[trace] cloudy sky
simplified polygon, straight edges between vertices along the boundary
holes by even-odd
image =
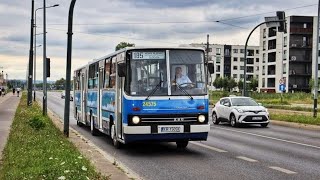
[[[244,44],[247,36],[253,27],[257,24],[264,21],[264,16],[275,16],[275,11],[284,10],[287,16],[292,15],[317,15],[317,0],[267,0],[160,0],[77,0],[74,13],[74,24],[72,69],[82,66],[92,59],[98,58],[114,51],[115,46],[122,41],[134,43],[138,46],[158,45],[163,46],[176,46],[183,44],[206,42],[206,34],[210,34],[210,43],[221,44]],[[31,0],[0,0],[0,70],[8,74],[9,79],[25,79],[30,45]],[[46,0],[47,7],[59,3],[59,7],[47,9],[47,56],[51,58],[51,80],[55,80],[65,76],[67,32],[67,21],[68,11],[71,0]],[[37,80],[42,80],[42,47],[37,47]],[[37,10],[37,32],[43,32],[43,10]],[[250,41],[249,45],[259,45],[259,35],[257,30],[253,35]],[[35,0],[35,8],[43,7],[43,0]],[[43,44],[42,35],[37,35],[37,45]]]

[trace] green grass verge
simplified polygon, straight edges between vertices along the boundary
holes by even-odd
[[[3,153],[3,161],[0,168],[0,179],[109,179],[94,171],[93,167],[87,159],[83,157],[73,144],[66,139],[60,131],[56,128],[48,117],[43,117],[41,109],[38,105],[34,105],[31,107],[26,107],[26,95],[24,92],[22,98],[15,115],[8,141]]]
[[[313,108],[304,107],[300,106],[292,106],[276,105],[270,105],[266,104],[268,105],[263,105],[267,108],[272,109],[279,109],[286,110],[299,111],[312,112],[313,110]]]
[[[272,120],[276,120],[290,122],[300,123],[307,124],[316,125],[320,125],[320,117],[316,118],[311,117],[313,116],[299,115],[294,114],[296,115],[281,114],[277,114],[273,113],[274,114],[270,114],[271,121]]]

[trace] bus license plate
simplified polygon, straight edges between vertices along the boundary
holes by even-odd
[[[177,126],[158,126],[158,133],[183,133],[184,127],[179,125]]]
[[[252,117],[252,120],[262,120],[262,117]]]

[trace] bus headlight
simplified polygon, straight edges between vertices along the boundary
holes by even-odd
[[[203,123],[206,119],[204,115],[199,115],[198,117],[198,121],[201,123]]]
[[[133,116],[132,119],[133,124],[138,124],[140,122],[140,118],[137,116]]]

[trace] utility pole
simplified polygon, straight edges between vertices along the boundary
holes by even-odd
[[[27,105],[30,106],[32,105],[32,89],[33,71],[32,73],[33,69],[33,38],[34,32],[33,34],[34,22],[34,0],[32,0],[31,17],[31,25],[30,42],[29,59],[28,71],[28,75],[27,80],[28,78],[28,92]]]
[[[317,109],[318,93],[318,66],[319,50],[319,24],[320,8],[320,0],[318,2],[318,13],[317,22],[316,39],[316,52],[315,67],[314,84],[314,100],[313,117],[316,118],[317,116]]]
[[[43,114],[44,116],[47,115],[47,77],[46,68],[47,64],[46,55],[46,0],[43,0]]]
[[[66,80],[65,99],[64,119],[64,135],[67,137],[69,137],[69,125],[70,107],[70,94],[71,74],[71,69],[72,49],[72,39],[73,31],[72,33],[73,23],[73,16],[74,6],[76,2],[76,0],[72,0],[69,8],[68,25],[68,32],[67,51],[67,55],[66,74]]]
[[[206,60],[206,65],[208,68],[209,59],[209,34],[207,34],[207,44],[206,53],[207,57]],[[208,69],[207,67],[205,70],[205,73],[207,77],[207,82],[208,84],[208,80],[209,78],[208,79],[209,72],[208,74]],[[211,74],[210,75],[211,77]]]

